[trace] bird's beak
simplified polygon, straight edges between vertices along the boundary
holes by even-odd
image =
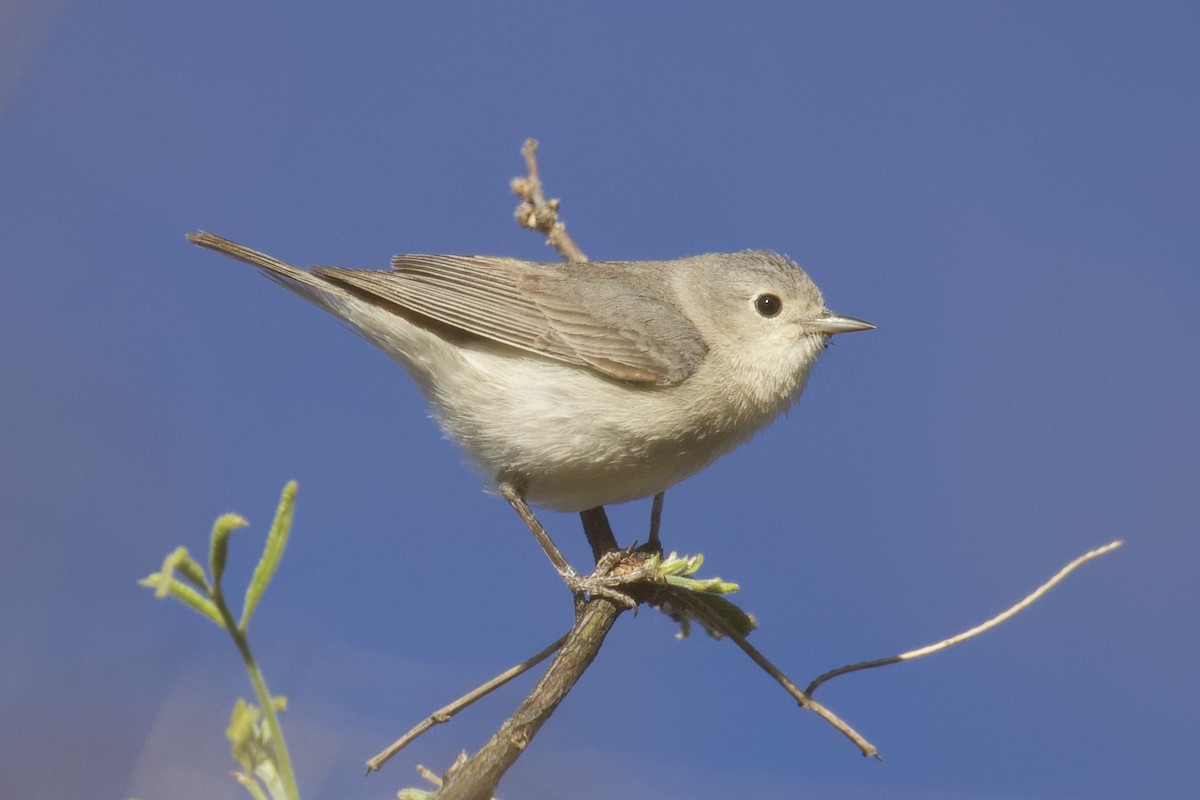
[[[831,335],[850,332],[875,329],[876,325],[855,318],[837,315],[829,310],[808,324],[817,331]]]

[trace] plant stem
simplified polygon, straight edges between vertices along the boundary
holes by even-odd
[[[271,695],[250,649],[245,632],[235,622],[219,587],[215,587],[212,597],[225,621],[225,625],[240,653],[247,670],[270,734],[272,748],[286,795],[291,800],[299,800],[300,797],[282,727]]]

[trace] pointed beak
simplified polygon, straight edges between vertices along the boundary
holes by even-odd
[[[876,329],[875,325],[856,318],[841,316],[827,310],[823,315],[809,323],[814,330],[831,335],[857,331]]]

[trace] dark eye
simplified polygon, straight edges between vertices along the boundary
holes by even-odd
[[[766,293],[760,295],[755,298],[754,303],[755,307],[759,314],[765,317],[773,317],[779,314],[782,309],[782,301],[777,295]]]

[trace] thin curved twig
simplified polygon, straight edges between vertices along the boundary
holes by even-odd
[[[1066,565],[1050,579],[1013,606],[979,625],[943,640],[893,656],[843,666],[820,675],[809,684],[804,692],[811,696],[819,686],[831,679],[849,673],[914,659],[945,649],[979,635],[1009,619],[1035,602],[1082,564],[1123,546],[1123,540],[1117,540],[1083,554]]]

